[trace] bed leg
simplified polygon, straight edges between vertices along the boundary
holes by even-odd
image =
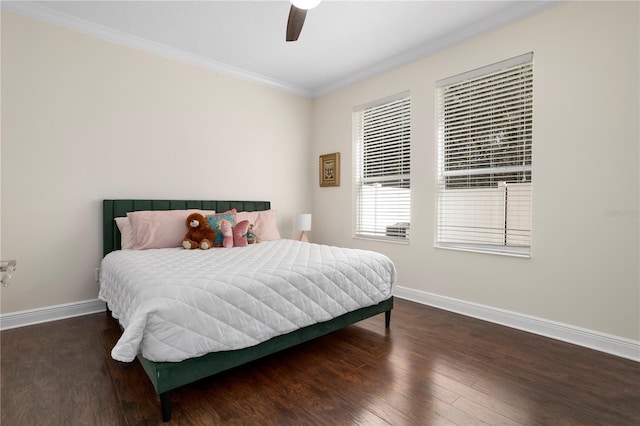
[[[391,312],[391,310],[389,310],[385,312],[385,328],[387,328],[387,330],[390,326]]]
[[[167,422],[171,420],[171,392],[167,391],[160,394],[160,399],[162,418],[163,422]]]

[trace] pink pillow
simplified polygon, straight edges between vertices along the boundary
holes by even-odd
[[[247,220],[254,225],[253,232],[259,239],[265,241],[282,239],[277,228],[276,217],[276,210],[266,210],[264,211],[242,212],[237,212],[236,217],[238,222],[245,220]]]
[[[141,211],[126,213],[132,227],[134,242],[133,249],[140,249],[181,247],[182,241],[188,230],[185,221],[188,215],[193,212],[199,212],[205,215],[216,213],[213,211],[203,211],[195,209],[189,210],[146,211]]]
[[[226,211],[220,214],[232,214],[234,217],[234,223],[237,223],[237,210],[234,208],[231,209]]]
[[[244,220],[237,223],[233,230],[233,247],[243,247],[248,245],[247,236],[246,236],[250,223],[248,220]]]
[[[121,249],[132,249],[135,243],[133,232],[130,222],[128,217],[116,217],[115,220],[119,230],[121,234]]]

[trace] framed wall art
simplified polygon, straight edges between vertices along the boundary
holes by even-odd
[[[335,186],[340,186],[340,152],[335,153],[321,155],[319,163],[319,179],[320,187]]]

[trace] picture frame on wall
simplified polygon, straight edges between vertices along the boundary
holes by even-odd
[[[319,157],[319,179],[320,187],[336,186],[340,186],[340,152],[322,155]]]

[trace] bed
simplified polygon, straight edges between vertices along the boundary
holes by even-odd
[[[101,299],[105,301],[109,312],[119,321],[124,332],[111,355],[127,362],[136,357],[141,364],[159,396],[163,422],[171,419],[171,390],[335,331],[377,314],[385,313],[385,328],[389,327],[395,281],[395,267],[385,256],[371,252],[318,245],[290,240],[267,241],[245,247],[235,247],[230,249],[188,250],[169,248],[146,250],[121,250],[121,235],[114,218],[125,217],[128,212],[196,209],[206,211],[269,212],[272,205],[267,201],[159,200],[135,200],[111,199],[103,201],[103,259],[101,267]],[[191,297],[198,306],[186,306],[185,299],[170,300],[167,295],[175,293],[178,288],[181,294],[196,291],[206,296]],[[196,323],[205,323],[206,330],[195,332],[171,329],[184,318],[188,318],[189,328]],[[172,335],[182,336],[177,340],[164,342],[154,348],[155,341]],[[258,310],[247,314],[238,310],[248,304],[254,304]],[[331,301],[315,300],[316,293],[329,294]],[[210,293],[229,287],[224,297]],[[362,269],[357,275],[365,278],[350,278],[362,263]],[[260,309],[278,313],[273,318],[264,314]],[[188,309],[186,316],[173,317],[184,309]],[[237,292],[242,287],[241,297],[226,297]],[[179,340],[195,334],[200,339]],[[344,269],[332,276],[332,267]],[[212,313],[205,304],[215,305]],[[280,265],[292,273],[283,273]],[[205,321],[216,316],[211,324]],[[307,266],[302,269],[299,259]],[[278,296],[265,297],[272,292]]]

